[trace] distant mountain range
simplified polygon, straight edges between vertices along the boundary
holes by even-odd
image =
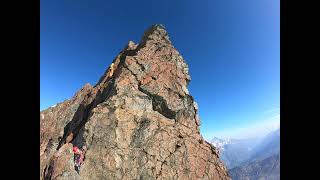
[[[260,179],[258,180],[267,179],[280,179],[280,128],[278,130],[271,132],[262,138],[238,139],[226,139],[214,138],[210,141],[220,152],[220,158],[225,164],[228,169],[230,176],[235,180],[253,180]]]
[[[251,160],[262,160],[276,154],[280,153],[280,129],[277,130],[268,134],[267,136],[263,138],[259,144],[255,148],[252,155],[251,156]]]
[[[256,138],[246,139],[223,139],[215,138],[210,142],[219,150],[220,154],[220,158],[225,164],[228,169],[230,169],[239,165],[249,159],[253,153],[254,152],[252,152],[255,147],[260,141],[261,140]]]
[[[254,160],[237,167],[234,168],[229,171],[229,175],[231,176],[233,180],[279,180],[280,178],[280,154],[276,154],[262,160]]]

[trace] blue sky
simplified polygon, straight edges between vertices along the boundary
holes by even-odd
[[[165,26],[174,45],[188,63],[192,80],[189,85],[189,89],[199,106],[200,117],[202,122],[201,131],[205,138],[209,139],[214,136],[239,137],[253,130],[262,129],[279,123],[280,83],[280,15],[279,0],[211,0],[193,1],[189,0],[139,1],[94,0],[88,1],[80,0],[76,1],[66,0],[45,1],[40,0],[40,111],[46,108],[70,98],[86,83],[95,84],[118,53],[122,50],[129,40],[139,41],[144,31],[152,24],[160,23]]]

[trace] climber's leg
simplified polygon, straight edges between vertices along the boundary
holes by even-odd
[[[79,175],[80,167],[77,165],[75,165],[75,169]]]

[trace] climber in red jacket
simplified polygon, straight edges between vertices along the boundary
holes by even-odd
[[[79,174],[81,164],[82,165],[84,157],[84,154],[86,150],[86,146],[84,146],[82,150],[80,149],[76,146],[74,146],[73,149],[74,155],[75,169],[78,173]]]

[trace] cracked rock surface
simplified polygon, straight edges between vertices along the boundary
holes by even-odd
[[[218,157],[216,149],[204,140],[199,131],[200,121],[198,114],[198,108],[187,88],[190,78],[187,65],[180,54],[173,46],[164,27],[160,25],[153,25],[144,34],[139,44],[130,41],[123,51],[114,59],[113,64],[114,69],[111,78],[108,69],[95,86],[87,84],[70,99],[40,112],[40,179],[76,179],[90,180],[111,179],[182,179],[230,179],[224,166]],[[74,169],[72,146],[81,147],[86,145],[87,149],[79,175]],[[74,134],[71,142],[67,144],[66,140],[70,133]]]

